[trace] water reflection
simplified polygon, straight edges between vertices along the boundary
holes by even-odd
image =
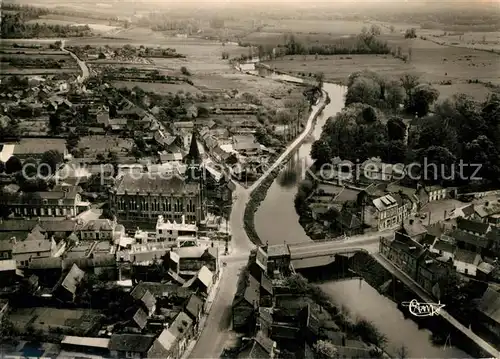
[[[415,358],[472,358],[464,352],[454,347],[433,346],[430,340],[431,331],[419,329],[417,324],[410,319],[405,319],[402,313],[397,308],[396,304],[389,299],[379,294],[376,290],[363,280],[354,279],[350,280],[323,283],[319,286],[331,297],[334,302],[347,308],[354,317],[359,316],[371,321],[381,332],[387,336],[388,342],[387,349],[389,353],[396,355],[397,351],[404,345],[408,351],[408,357]]]

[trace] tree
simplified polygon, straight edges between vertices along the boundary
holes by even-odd
[[[377,119],[377,114],[375,110],[372,106],[367,106],[369,107],[364,108],[362,112],[362,116],[364,121],[368,123],[372,123],[376,121]]]
[[[323,72],[319,72],[315,75],[318,88],[321,89],[323,88],[324,77],[324,73]]]
[[[33,158],[29,158],[24,161],[23,166],[23,173],[27,178],[24,179],[32,179],[36,177],[37,173],[38,165],[38,161]]]
[[[64,159],[63,155],[59,152],[54,150],[43,152],[40,163],[42,164],[46,164],[48,166],[42,166],[41,169],[41,173],[45,176],[50,175],[54,175],[56,172],[60,163],[61,163],[65,160]]]
[[[313,346],[314,351],[318,358],[323,359],[331,359],[336,357],[338,353],[338,351],[334,344],[328,341],[324,340],[318,340]]]
[[[412,97],[414,89],[419,85],[419,76],[412,74],[407,73],[401,76],[400,79],[401,84],[404,89],[406,93],[406,97],[407,103],[411,103],[412,101]]]
[[[386,84],[385,89],[385,101],[387,108],[394,110],[399,109],[399,106],[404,103],[405,97],[405,92],[400,83],[392,81]]]
[[[394,25],[391,25],[390,28],[390,32],[393,33],[395,32],[395,28]]]
[[[311,155],[312,159],[318,162],[318,164],[322,164],[326,163],[330,160],[331,156],[331,149],[327,141],[323,139],[320,138],[312,144],[311,151]]]
[[[373,24],[370,29],[370,32],[372,36],[377,36],[381,34],[381,28],[377,25]]]
[[[188,67],[182,66],[181,69],[180,68],[182,74],[186,76],[190,76],[191,74],[189,70],[186,68]]]
[[[392,117],[394,118],[390,118],[387,122],[387,128],[389,140],[402,140],[405,138],[406,134],[406,126],[401,118],[397,117]]]
[[[414,28],[410,28],[412,29],[407,29],[405,33],[405,38],[415,38],[417,37],[416,33],[416,29]]]
[[[374,106],[377,106],[381,96],[381,89],[379,84],[370,78],[360,77],[355,79],[351,86],[349,86],[346,96],[346,106],[353,103],[363,103]]]
[[[10,174],[17,172],[21,170],[22,170],[22,163],[18,157],[12,156],[6,161],[5,166],[5,173]]]
[[[439,97],[439,91],[436,89],[428,85],[419,85],[413,89],[411,100],[408,102],[407,109],[410,113],[415,113],[419,116],[425,116],[429,111],[431,106]]]

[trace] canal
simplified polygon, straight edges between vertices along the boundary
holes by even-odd
[[[255,214],[255,228],[262,242],[271,244],[296,243],[311,241],[299,223],[299,218],[294,207],[294,200],[298,185],[305,171],[312,163],[310,156],[311,147],[314,140],[320,137],[323,126],[328,118],[337,114],[344,107],[345,87],[333,84],[325,83],[324,90],[328,92],[331,101],[317,119],[312,135],[299,148],[296,153],[284,167],[283,172],[289,172],[297,176],[285,176],[290,180],[282,181],[283,173],[278,176],[269,189],[266,197]],[[434,346],[431,341],[430,332],[426,330],[419,330],[418,325],[409,319],[405,320],[403,314],[397,308],[396,304],[389,299],[381,295],[366,282],[357,280],[348,280],[339,282],[331,281],[320,285],[325,292],[330,295],[333,301],[348,308],[353,317],[363,317],[372,322],[388,339],[388,350],[392,353],[404,344],[409,353],[409,357],[444,358],[460,358],[469,357],[466,353],[454,347],[443,348]]]

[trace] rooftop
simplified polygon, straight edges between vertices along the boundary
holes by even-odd
[[[457,249],[455,252],[454,259],[455,260],[457,261],[475,265],[476,267],[481,261],[481,256],[477,253],[461,249]]]
[[[108,348],[111,350],[115,350],[121,352],[127,352],[146,353],[154,342],[155,338],[153,335],[129,334],[113,334],[110,339],[109,346]]]
[[[195,194],[199,193],[199,185],[195,183],[187,183],[181,178],[175,175],[169,176],[164,176],[156,173],[148,172],[150,173],[145,173],[140,176],[134,175],[130,173],[125,173],[117,187],[117,194],[123,194],[126,192],[135,194],[137,192],[145,194],[150,193],[167,195],[169,193],[175,193],[190,192]]]
[[[19,142],[15,144],[13,155],[40,155],[45,152],[51,150],[55,150],[62,154],[64,154],[66,150],[66,139],[34,138],[22,138]]]
[[[271,245],[267,246],[267,252],[268,258],[277,257],[288,256],[290,255],[290,251],[287,244],[280,244],[278,245]]]

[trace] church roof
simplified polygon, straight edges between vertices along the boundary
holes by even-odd
[[[185,163],[192,164],[200,164],[202,161],[201,154],[200,154],[197,142],[196,130],[193,130],[192,135],[189,152],[184,159]]]

